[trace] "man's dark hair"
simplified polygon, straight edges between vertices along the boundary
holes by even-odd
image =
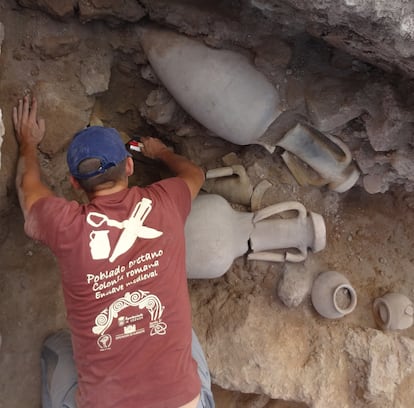
[[[114,185],[119,181],[123,180],[126,176],[126,163],[127,159],[125,159],[119,163],[115,166],[108,168],[104,173],[85,179],[77,179],[80,185],[85,192],[90,193],[101,190],[105,188],[110,188]],[[82,161],[78,166],[78,170],[80,174],[84,173],[85,174],[92,172],[98,169],[101,165],[100,159],[91,158]]]

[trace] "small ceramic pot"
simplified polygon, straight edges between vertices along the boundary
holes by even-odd
[[[414,306],[412,301],[405,295],[398,293],[388,293],[374,300],[373,305],[373,309],[374,317],[378,325],[381,329],[398,330],[406,329],[412,326],[414,322]]]
[[[318,275],[313,284],[311,294],[312,303],[317,312],[324,317],[331,319],[338,319],[352,312],[355,308],[357,304],[357,296],[355,291],[348,280],[345,276],[335,271],[327,271]]]

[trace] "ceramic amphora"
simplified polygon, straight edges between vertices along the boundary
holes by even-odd
[[[199,194],[192,204],[192,208],[185,225],[186,249],[186,257],[187,277],[193,279],[208,279],[222,276],[231,266],[234,260],[248,251],[248,238],[253,228],[253,214],[249,212],[241,212],[234,210],[224,198],[215,194]]]
[[[305,124],[299,123],[288,131],[276,144],[286,150],[282,155],[282,157],[286,164],[300,184],[323,185],[327,185],[331,189],[338,192],[344,192],[351,188],[357,181],[359,177],[359,172],[352,160],[352,156],[348,147],[339,139],[331,135],[321,133],[317,129]]]
[[[243,55],[229,50],[212,48],[202,42],[174,32],[147,26],[139,30],[140,42],[150,64],[160,81],[182,108],[196,120],[218,136],[238,145],[245,145],[255,143],[261,144],[259,139],[281,112],[279,95],[270,81]]]
[[[414,322],[414,306],[412,301],[406,296],[402,294],[390,292],[374,300],[373,305],[373,311],[375,320],[379,327],[384,330],[403,330],[412,326]]]
[[[334,271],[326,271],[318,275],[313,284],[311,292],[311,297],[312,303],[316,311],[322,316],[331,319],[338,319],[352,312],[355,308],[357,304],[357,295],[355,290],[351,285],[348,279],[341,273]]]
[[[309,247],[313,252],[317,252],[325,248],[326,242],[326,229],[324,221],[321,215],[313,212],[308,213],[305,207],[301,203],[293,201],[289,201],[276,204],[265,208],[256,212],[253,220],[254,228],[250,236],[250,244],[252,251],[248,256],[248,260],[261,260],[277,262],[289,261],[290,262],[300,262],[306,259]],[[286,218],[274,218],[275,215],[284,215]],[[294,215],[288,217],[289,213]]]
[[[300,203],[294,202],[281,203],[261,210],[256,213],[235,211],[224,197],[214,194],[200,194],[193,202],[191,211],[185,225],[187,277],[191,279],[206,279],[219,277],[226,273],[236,258],[247,253],[249,249],[249,241],[253,251],[247,256],[248,260],[259,260],[275,262],[287,261],[296,262],[305,259],[308,247],[317,252],[325,247],[325,225],[321,216],[313,213],[307,214],[306,210]],[[266,219],[273,215],[293,210],[297,215],[288,219]]]
[[[232,203],[242,204],[246,206],[250,205],[253,189],[250,179],[247,174],[245,168],[241,165],[233,165],[219,168],[211,169],[206,172],[206,180],[202,187],[203,191],[220,195]]]

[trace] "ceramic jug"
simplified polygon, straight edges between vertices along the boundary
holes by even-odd
[[[331,189],[338,192],[344,192],[351,188],[357,181],[359,177],[359,172],[352,160],[352,156],[348,147],[339,139],[331,135],[321,133],[317,129],[305,124],[299,123],[288,131],[276,144],[286,150],[282,155],[282,157],[288,167],[300,184],[327,185]]]
[[[184,110],[196,120],[218,136],[235,144],[242,145],[256,143],[260,144],[260,138],[269,126],[281,113],[280,98],[272,83],[243,55],[229,50],[212,48],[197,40],[171,31],[154,28],[148,26],[140,29],[140,42],[150,64],[160,81]]]
[[[390,292],[374,300],[373,305],[373,311],[375,320],[381,329],[398,330],[406,329],[412,326],[414,321],[414,306],[412,301],[406,296],[402,294]]]
[[[232,203],[242,204],[249,207],[253,191],[253,187],[244,167],[241,165],[233,165],[231,166],[211,169],[206,172],[206,179],[202,187],[203,191],[220,195]]]
[[[357,294],[347,278],[341,273],[334,271],[327,271],[318,275],[312,286],[311,295],[311,301],[316,311],[322,316],[331,319],[338,319],[352,312],[355,308],[357,304]]]
[[[103,259],[108,259],[109,255],[111,249],[109,239],[109,230],[95,230],[90,233],[90,240],[89,247],[90,245],[92,259],[96,260]]]
[[[235,211],[223,197],[215,194],[200,194],[193,202],[191,211],[185,226],[187,277],[193,279],[206,279],[219,277],[226,273],[236,258],[247,253],[249,249],[249,241],[253,250],[257,249],[261,252],[248,254],[248,260],[261,260],[274,262],[295,261],[303,260],[306,256],[306,251],[308,247],[316,251],[323,249],[325,245],[325,225],[321,216],[313,213],[308,214],[301,203],[293,202],[281,203],[261,210],[256,213]],[[264,220],[272,215],[294,210],[298,211],[299,216],[288,219],[280,219]],[[267,250],[279,250],[278,254]],[[283,247],[287,250],[280,251]]]
[[[248,256],[248,260],[263,260],[277,262],[289,261],[290,262],[300,262],[306,259],[308,248],[312,249],[313,252],[317,252],[325,248],[326,242],[326,229],[324,221],[321,215],[313,212],[308,213],[305,207],[299,202],[291,201],[276,204],[265,208],[256,212],[253,220],[254,228],[250,236],[250,244],[252,251]],[[293,212],[295,216],[283,218],[271,218],[275,215],[286,215]],[[269,252],[269,250],[280,250],[276,252]]]

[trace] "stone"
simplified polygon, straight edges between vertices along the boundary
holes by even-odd
[[[299,306],[310,292],[312,285],[311,276],[304,264],[285,263],[282,277],[279,282],[277,289],[277,294],[279,298],[286,307],[293,308]]]
[[[414,181],[414,150],[408,151],[397,151],[392,153],[391,157],[390,162],[392,166],[396,171],[399,176],[403,178],[406,178],[411,181]]]
[[[159,88],[150,92],[146,100],[145,105],[142,106],[140,110],[141,114],[151,122],[156,124],[165,125],[170,124],[173,120],[178,107],[175,101],[164,88]]]
[[[157,77],[156,74],[150,65],[143,65],[141,69],[141,74],[142,78],[154,84],[158,85],[161,83],[160,82]]]
[[[4,124],[2,118],[2,111],[0,108],[0,171],[1,169],[1,146],[3,142],[3,139],[5,132]],[[0,21],[0,55],[1,53],[1,47],[4,37],[4,27],[2,23]]]
[[[1,49],[2,43],[4,39],[4,26],[0,21],[0,55],[1,53]]]
[[[414,63],[412,56],[414,52],[412,16],[414,11],[414,3],[408,3],[404,0],[397,0],[390,3],[380,2],[367,2],[363,0],[346,1],[339,3],[333,0],[324,0],[317,2],[310,2],[302,0],[288,0],[287,5],[293,8],[295,15],[307,23],[308,32],[315,36],[323,39],[334,47],[341,49],[362,60],[382,68],[389,72],[396,71],[403,72],[410,77],[414,77]],[[270,0],[265,3],[272,3]],[[278,14],[276,9],[274,14]]]
[[[51,156],[65,148],[75,133],[87,125],[89,121],[89,117],[92,110],[93,101],[82,92],[80,85],[76,88],[75,83],[68,83],[61,86],[57,86],[52,82],[38,81],[32,88],[33,94],[37,96],[39,103],[39,110],[41,117],[47,118],[47,135],[42,141],[39,147],[41,151]]]
[[[368,102],[366,97],[361,91],[361,83],[356,80],[347,80],[336,78],[317,78],[309,82],[305,92],[305,96],[308,114],[313,124],[321,131],[330,131],[345,125],[350,121],[358,117],[363,113]]]
[[[42,59],[52,58],[51,59],[62,57],[70,54],[74,52],[78,49],[80,43],[80,39],[75,35],[73,35],[67,32],[62,31],[57,35],[51,35],[49,31],[49,33],[42,33],[45,35],[41,35],[38,31],[36,34],[32,45],[33,49],[37,52]]]
[[[349,330],[346,338],[345,347],[350,363],[350,378],[353,378],[353,383],[365,384],[366,390],[361,399],[367,403],[375,403],[384,408],[394,408],[395,394],[399,386],[405,377],[414,373],[414,340],[404,337],[394,337],[388,336],[377,330],[361,329]]]
[[[87,21],[100,19],[107,20],[112,23],[124,21],[131,22],[138,22],[146,13],[145,11],[137,1],[133,0],[125,0],[116,2],[109,0],[81,0],[78,2],[80,19],[83,21]]]
[[[78,1],[76,0],[61,0],[57,1],[53,0],[18,0],[17,2],[24,7],[35,9],[39,9],[55,17],[61,18],[61,19],[75,15],[75,9],[77,5]]]
[[[394,88],[389,85],[374,83],[366,86],[365,91],[373,102],[375,100],[375,107],[372,103],[368,108],[368,115],[364,115],[363,120],[364,120],[367,133],[371,145],[375,151],[388,151],[406,147],[414,144],[414,112],[407,107],[401,99]]]
[[[2,118],[2,111],[0,108],[0,171],[1,169],[1,147],[3,142],[3,138],[5,134],[5,130],[4,125]]]
[[[85,89],[85,91],[88,96],[101,93],[108,90],[111,74],[112,54],[103,52],[91,55],[91,57],[86,60],[82,61],[81,65],[80,80]]]
[[[254,63],[259,70],[266,74],[271,81],[279,86],[283,83],[283,79],[287,68],[292,56],[292,49],[286,42],[276,36],[271,36],[266,38],[254,49],[255,53]]]
[[[369,174],[363,177],[363,186],[366,191],[371,194],[382,193],[386,192],[389,188],[389,183],[385,182],[381,176],[373,174]]]

